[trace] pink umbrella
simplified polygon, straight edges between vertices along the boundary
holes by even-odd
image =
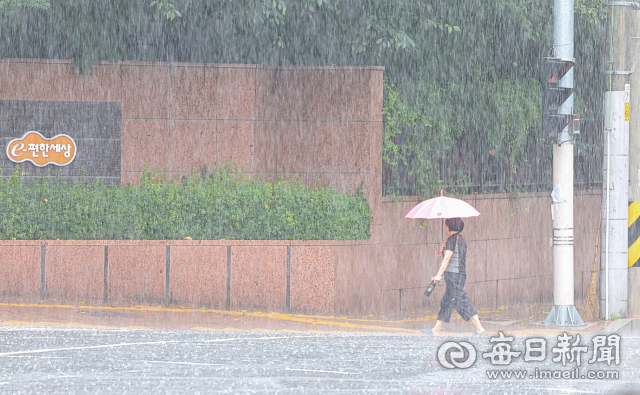
[[[405,217],[406,218],[414,219],[418,218],[423,219],[435,219],[458,218],[465,218],[479,216],[480,214],[473,206],[461,200],[444,196],[441,189],[441,196],[424,201],[415,206]],[[436,255],[441,256],[437,251],[436,250]]]
[[[418,219],[416,218],[427,219],[465,218],[479,216],[480,214],[474,207],[464,201],[457,199],[443,196],[443,192],[441,189],[441,196],[424,201],[415,206],[404,218]]]

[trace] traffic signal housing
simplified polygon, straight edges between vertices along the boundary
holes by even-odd
[[[574,118],[574,114],[561,114],[557,112],[559,108],[570,96],[574,91],[573,87],[569,88],[559,86],[559,83],[566,74],[574,65],[575,59],[551,58],[544,58],[542,73],[543,97],[542,109],[543,115],[543,132],[545,137],[556,138],[560,132],[568,126],[572,129],[574,128],[572,122]]]

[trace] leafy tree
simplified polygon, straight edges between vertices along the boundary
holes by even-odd
[[[94,62],[126,60],[289,65],[383,65],[386,75],[384,156],[391,178],[412,184],[412,193],[428,195],[441,187],[461,183],[450,174],[469,172],[457,162],[448,159],[464,140],[475,150],[468,155],[478,155],[481,149],[494,149],[506,162],[515,183],[533,170],[526,168],[545,155],[550,158],[550,144],[541,141],[540,86],[540,64],[552,47],[553,21],[553,0],[261,0],[180,0],[176,1],[86,0],[56,0],[49,9],[20,7],[11,17],[0,18],[0,57],[71,58],[82,73],[90,73]],[[583,118],[599,123],[603,80],[599,70],[604,32],[604,0],[576,0],[576,107]],[[588,136],[583,144],[594,146],[599,144],[595,136]],[[13,3],[18,0],[0,0],[0,4]]]
[[[51,7],[51,4],[46,0],[0,0],[0,15],[6,16],[19,11],[20,8],[32,8],[47,9]]]

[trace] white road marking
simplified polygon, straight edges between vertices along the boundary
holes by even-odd
[[[122,336],[122,334],[121,333],[103,334],[95,334],[91,333],[93,334],[88,334],[88,336],[100,337],[101,336]]]
[[[281,339],[304,338],[314,338],[319,337],[321,336],[317,336],[313,335],[315,336],[280,336],[276,337],[274,336],[268,337],[270,336],[263,337],[231,338],[216,339],[204,340],[204,342],[224,342],[228,341],[247,340],[264,340]]]
[[[143,360],[139,362],[151,363],[166,364],[188,365],[211,366],[221,366],[221,364],[200,363],[186,362],[163,361],[153,361]]]
[[[70,359],[67,357],[46,357],[28,356],[18,356],[11,355],[3,357],[6,358],[23,358],[42,359]]]
[[[327,373],[333,373],[342,374],[355,375],[359,373],[349,372],[336,371],[318,370],[299,369],[285,368],[285,370],[292,371],[314,372]]]
[[[556,388],[535,388],[535,390],[548,390],[562,392],[582,393],[593,394],[599,394],[600,392],[585,391],[579,390],[566,389]]]
[[[180,343],[184,343],[184,341],[159,341],[157,342],[124,343],[104,345],[64,348],[31,350],[10,352],[0,353],[0,357],[4,357],[9,356],[25,354],[42,353],[62,351],[107,348],[140,345],[172,344]],[[267,337],[237,338],[216,339],[204,340],[204,342],[218,342],[250,340],[265,340],[280,339],[303,338],[307,338],[320,337],[318,336],[287,336],[271,337],[267,336]]]
[[[160,341],[156,342],[151,342],[129,343],[123,343],[104,345],[91,346],[77,347],[61,348],[55,349],[43,349],[11,352],[0,353],[0,357],[24,354],[41,353],[63,351],[78,350],[91,349],[108,348],[141,345],[169,344],[176,343],[182,343],[179,341]]]

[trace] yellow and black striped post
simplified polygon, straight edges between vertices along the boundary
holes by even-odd
[[[636,201],[634,202],[629,202],[628,215],[628,267],[640,267],[640,201]]]

